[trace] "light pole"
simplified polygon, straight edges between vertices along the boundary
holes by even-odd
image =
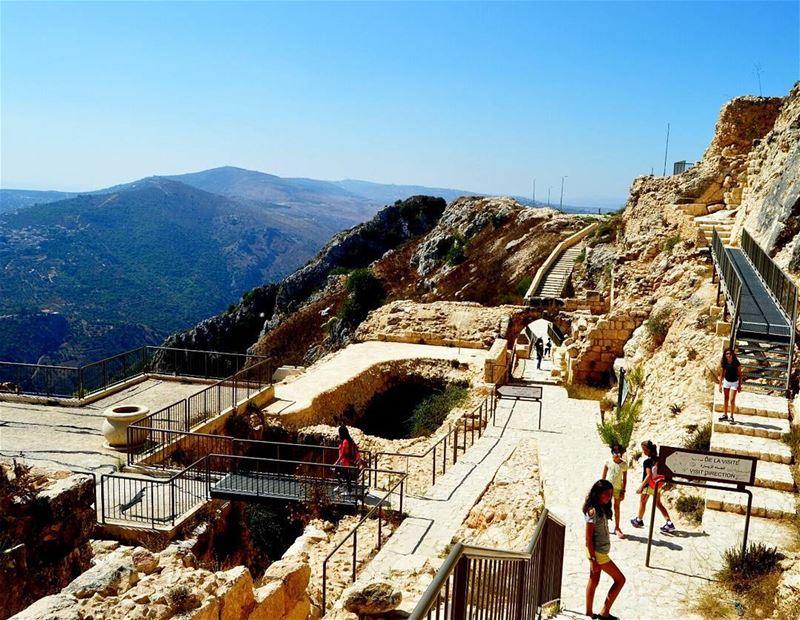
[[[561,183],[561,190],[560,201],[559,210],[562,210],[563,206],[564,183],[564,182],[567,177],[568,176],[562,176]]]
[[[536,178],[534,178],[533,181],[533,191],[532,195],[533,205],[531,206],[535,207],[536,206],[536,202],[535,198],[536,194]]]
[[[547,206],[550,207],[550,200],[551,188],[552,187],[548,186],[548,193],[547,202]]]

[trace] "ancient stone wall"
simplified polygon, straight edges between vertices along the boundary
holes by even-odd
[[[89,566],[91,554],[89,539],[96,523],[94,483],[92,477],[64,472],[48,472],[38,469],[27,470],[2,462],[3,471],[0,480],[0,576],[0,618],[6,618],[43,596],[56,592]]]

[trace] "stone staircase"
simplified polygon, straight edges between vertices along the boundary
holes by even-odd
[[[537,289],[534,293],[535,296],[547,298],[560,298],[563,294],[573,269],[576,260],[583,250],[583,244],[578,244],[564,251],[558,259],[549,270]]]
[[[758,457],[755,486],[750,488],[753,494],[752,515],[777,519],[795,516],[796,500],[795,485],[792,473],[792,456],[790,448],[780,439],[790,428],[788,401],[782,397],[750,392],[741,392],[737,397],[736,425],[717,420],[723,409],[722,395],[715,389],[713,413],[714,417],[711,450],[726,453]],[[705,508],[745,514],[748,499],[745,494],[733,491],[707,490]]]
[[[730,245],[736,210],[721,210],[709,215],[696,216],[694,220],[700,232],[700,243],[704,246],[710,246],[713,231],[715,227],[721,240],[724,245]]]

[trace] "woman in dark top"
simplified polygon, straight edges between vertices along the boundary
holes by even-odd
[[[649,497],[654,495],[656,483],[665,477],[658,474],[658,468],[659,458],[656,445],[652,441],[648,441],[642,442],[641,446],[643,453],[647,458],[643,461],[643,469],[642,482],[637,490],[637,494],[640,494],[640,501],[638,515],[630,521],[633,526],[639,528],[644,526],[643,518],[647,503]],[[661,501],[661,496],[655,498],[656,506],[666,520],[666,523],[659,529],[664,533],[670,533],[674,531],[675,527],[666,508]]]
[[[734,351],[730,348],[725,350],[721,360],[719,380],[719,390],[724,393],[723,415],[718,419],[721,421],[730,421],[731,425],[735,423],[734,418],[736,397],[737,393],[741,391],[743,378],[741,365]],[[729,404],[730,402],[730,417],[728,416]]]

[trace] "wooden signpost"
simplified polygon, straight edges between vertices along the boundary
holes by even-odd
[[[743,540],[743,553],[746,552],[749,527],[752,505],[752,492],[745,487],[754,485],[758,459],[754,457],[716,452],[706,452],[668,446],[663,446],[660,451],[656,473],[658,478],[655,482],[646,558],[646,566],[650,567],[650,557],[657,499],[660,486],[667,483],[733,492],[745,493],[748,498]],[[723,483],[736,486],[722,486],[712,483]]]

